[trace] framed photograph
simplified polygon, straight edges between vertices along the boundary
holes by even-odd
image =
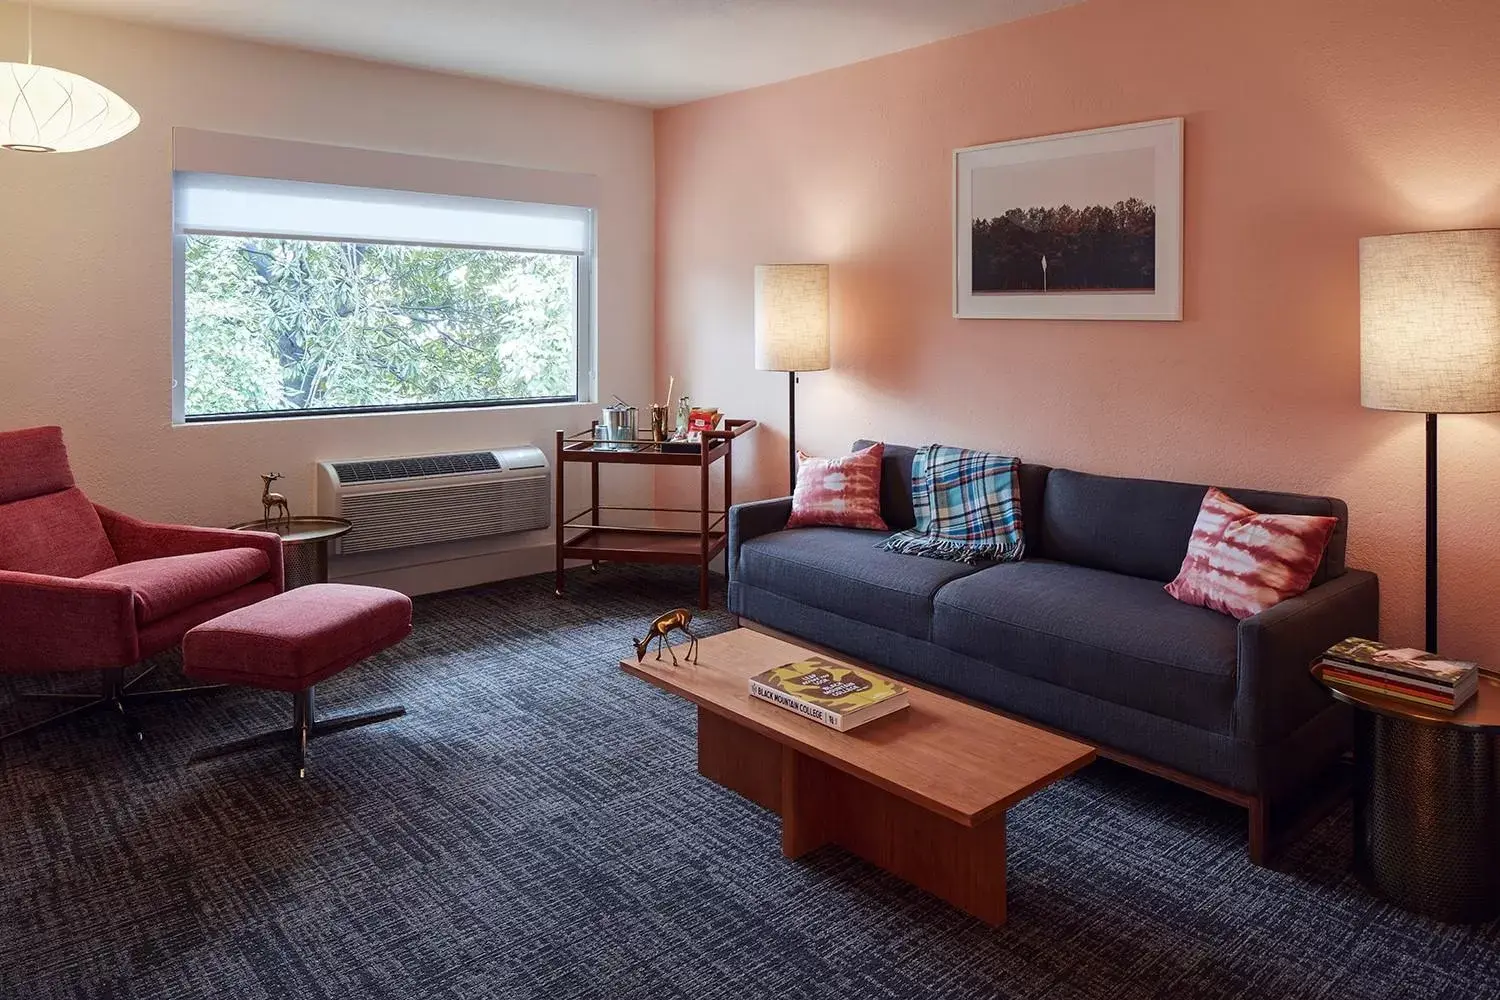
[[[1142,320],[1176,321],[1182,318],[1183,202],[1183,119],[1177,118],[1005,142],[957,150],[954,155],[955,259],[954,315],[959,318]]]

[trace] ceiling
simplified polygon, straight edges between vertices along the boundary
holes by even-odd
[[[500,79],[651,106],[665,106],[809,74],[1070,5],[1082,0],[38,0],[38,4],[418,67]],[[38,14],[38,31],[45,30],[45,14]]]

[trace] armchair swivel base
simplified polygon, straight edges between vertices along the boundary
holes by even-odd
[[[0,734],[0,741],[46,729],[53,725],[97,711],[110,711],[119,715],[129,733],[138,741],[144,740],[144,731],[129,710],[132,703],[165,701],[223,691],[229,685],[217,684],[137,691],[136,686],[157,669],[152,665],[127,681],[124,668],[114,668],[103,671],[102,686],[99,694],[38,692],[19,695],[23,700],[40,701],[72,706],[58,713],[26,726]]]

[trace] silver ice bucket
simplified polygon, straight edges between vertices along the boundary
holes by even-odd
[[[617,449],[622,445],[635,443],[637,435],[637,422],[638,412],[636,407],[623,404],[613,404],[602,409],[602,421],[596,426],[595,439],[602,447]]]

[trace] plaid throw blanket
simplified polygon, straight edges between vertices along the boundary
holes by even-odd
[[[916,527],[892,536],[881,545],[893,552],[971,563],[981,559],[1016,562],[1025,553],[1018,483],[1019,459],[950,446],[928,445],[918,450],[914,458],[912,488]]]

